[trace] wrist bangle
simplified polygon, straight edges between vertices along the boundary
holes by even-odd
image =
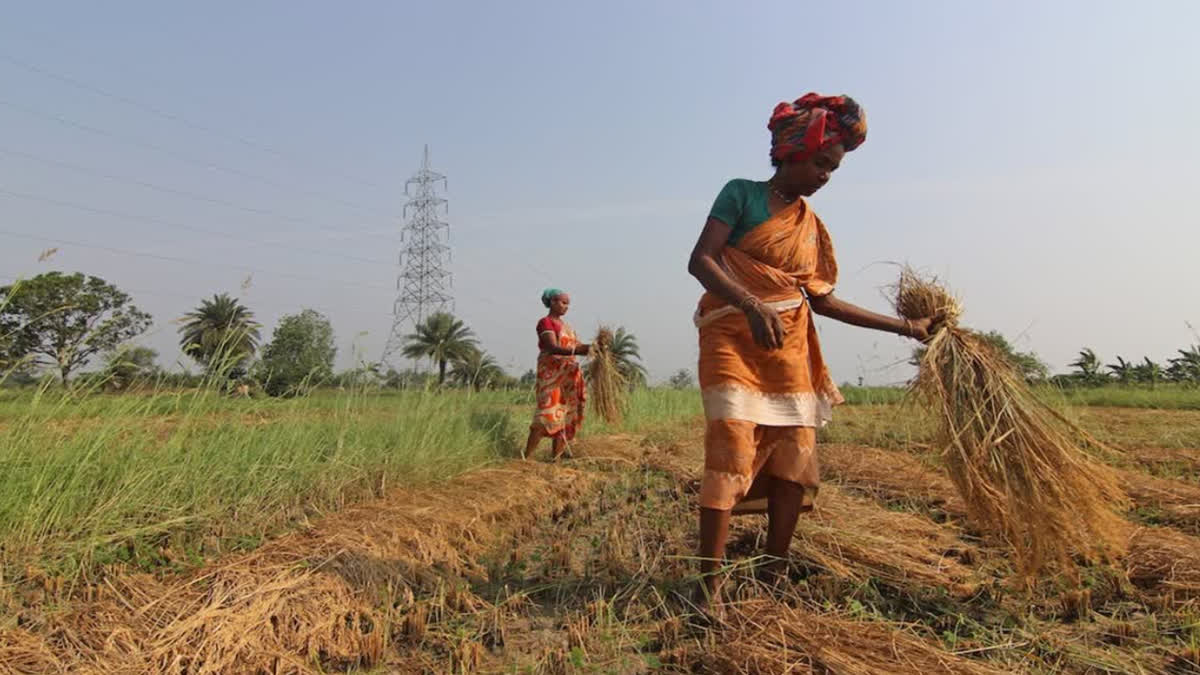
[[[910,319],[904,318],[905,328],[905,335],[912,338],[913,330],[912,323]]]
[[[747,304],[751,305],[759,302],[757,297],[751,294],[747,294],[737,305],[740,310],[745,311],[747,308]]]

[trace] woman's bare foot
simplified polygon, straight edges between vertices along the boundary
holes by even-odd
[[[756,574],[758,581],[771,588],[776,588],[787,579],[788,563],[787,559],[777,558],[772,558],[757,567]]]
[[[701,579],[694,589],[691,600],[692,604],[703,621],[708,624],[722,623],[724,621],[725,609],[722,598],[719,580],[714,576],[710,576]]]

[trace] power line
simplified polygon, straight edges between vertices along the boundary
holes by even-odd
[[[338,281],[244,266],[212,262],[144,252],[59,238],[0,230],[0,235],[14,238],[104,251],[115,254],[152,259],[168,262],[188,264],[233,270],[243,273],[263,274],[296,280],[315,282],[328,285],[354,287],[375,290],[393,291],[391,287],[343,281]]]
[[[55,72],[4,53],[0,53],[0,59],[18,68],[94,93],[167,120],[262,151],[280,158],[295,161],[306,161],[297,156],[237,134],[227,133],[177,114],[166,111],[158,107],[60,73]],[[382,185],[366,179],[323,167],[323,169],[350,181],[374,188],[383,189]]]
[[[318,221],[308,218],[284,214],[268,209],[245,205],[185,190],[148,182],[135,178],[111,173],[98,169],[8,148],[0,147],[0,153],[23,159],[42,163],[59,168],[116,182],[127,183],[166,194],[175,195],[266,217],[272,217],[284,222],[319,225]],[[358,231],[344,231],[321,228],[320,232],[343,235],[348,234],[355,236],[370,236],[395,241],[394,237],[372,232]]]
[[[0,187],[0,194],[16,198],[127,220],[165,226],[229,239],[260,246],[275,247],[316,255],[341,258],[352,261],[378,265],[393,266],[389,262],[317,249],[313,249],[275,242],[269,242],[242,237],[230,233],[198,227],[151,217],[108,210],[59,199],[8,190]]]
[[[281,190],[294,192],[327,200],[360,211],[390,218],[394,216],[376,208],[365,206],[317,191],[280,182],[268,177],[215,163],[173,150],[161,145],[118,134],[52,113],[4,100],[0,100],[1,105],[28,115],[52,121],[70,127],[158,153],[181,162],[261,182]]]

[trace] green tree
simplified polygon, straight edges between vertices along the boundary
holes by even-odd
[[[273,333],[271,341],[263,348],[261,360],[258,365],[264,389],[268,395],[275,396],[298,393],[332,378],[336,349],[333,329],[329,321],[320,313],[310,309],[305,309],[299,313],[281,318]]]
[[[23,362],[36,366],[56,367],[63,382],[67,382],[74,371],[88,363],[96,354],[110,350],[144,332],[151,325],[152,317],[132,304],[130,296],[102,279],[77,273],[67,274],[55,271],[39,275],[26,281],[0,288],[0,331],[4,336],[5,353],[3,359],[10,368]]]
[[[1093,385],[1099,384],[1105,381],[1106,377],[1103,371],[1104,367],[1102,362],[1092,349],[1086,348],[1079,352],[1079,357],[1069,365],[1074,369],[1073,376],[1084,384]]]
[[[107,353],[105,368],[103,374],[108,386],[115,389],[125,389],[137,381],[150,379],[156,377],[161,372],[156,362],[159,353],[150,347],[133,345],[123,345]]]
[[[644,386],[647,379],[647,370],[641,362],[640,349],[635,335],[629,332],[623,327],[618,327],[613,336],[611,351],[618,370],[631,387]]]
[[[505,377],[505,373],[493,357],[486,352],[478,349],[472,349],[464,355],[454,360],[451,365],[450,376],[451,381],[460,386],[470,386],[476,391],[498,385]]]
[[[1117,362],[1113,364],[1109,364],[1107,368],[1116,379],[1123,384],[1131,384],[1135,379],[1135,365],[1124,360],[1122,356],[1116,356]]]
[[[1164,378],[1164,371],[1160,365],[1145,356],[1143,362],[1134,367],[1134,376],[1137,381],[1141,383],[1148,384],[1153,388]]]
[[[692,373],[686,369],[680,369],[669,378],[668,382],[671,387],[675,389],[685,389],[692,388],[695,382]]]
[[[1179,356],[1168,359],[1167,378],[1174,382],[1186,384],[1200,384],[1200,343],[1187,349],[1178,350]]]
[[[409,359],[428,358],[438,365],[438,386],[445,384],[448,363],[465,358],[473,351],[477,349],[477,342],[471,330],[460,320],[445,312],[439,312],[430,316],[423,322],[415,327],[415,332],[406,336],[402,354]]]
[[[261,325],[254,318],[254,314],[237,299],[223,293],[202,301],[198,307],[185,315],[179,328],[181,350],[195,360],[211,374],[222,369],[240,366],[253,357],[259,346]]]
[[[533,388],[536,384],[537,377],[535,369],[529,369],[519,378],[518,382],[521,387],[529,389]]]

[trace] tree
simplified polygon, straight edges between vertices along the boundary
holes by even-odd
[[[536,385],[537,377],[535,369],[529,369],[519,378],[518,382],[520,386],[527,389],[532,388]]]
[[[428,358],[438,365],[438,386],[444,385],[446,379],[447,365],[452,361],[468,357],[470,352],[477,349],[477,343],[472,331],[460,320],[445,312],[439,312],[430,316],[423,322],[415,327],[415,332],[405,337],[405,344],[402,350],[404,356],[410,358]]]
[[[1195,384],[1200,383],[1200,343],[1188,349],[1178,350],[1179,356],[1168,359],[1169,365],[1165,375],[1173,382],[1189,384]]]
[[[635,336],[623,327],[618,327],[614,334],[611,346],[611,352],[618,371],[632,387],[644,385],[647,378],[646,368],[641,363],[640,349]]]
[[[493,357],[484,351],[477,349],[472,349],[463,356],[455,359],[451,366],[450,377],[453,382],[461,386],[469,386],[478,391],[486,387],[493,387],[505,378],[505,373]]]
[[[1092,349],[1086,348],[1079,352],[1079,357],[1069,365],[1076,370],[1072,374],[1077,380],[1089,385],[1095,385],[1104,382],[1106,378],[1103,372],[1104,365]]]
[[[687,389],[694,387],[694,379],[690,371],[686,369],[680,369],[669,378],[668,382],[671,387],[675,389]]]
[[[1135,377],[1135,365],[1124,360],[1122,356],[1116,356],[1117,363],[1108,365],[1107,367],[1114,377],[1123,384],[1129,384],[1133,382]]]
[[[260,339],[260,324],[254,320],[254,314],[237,299],[223,293],[202,301],[198,307],[185,315],[179,329],[181,349],[207,370],[211,375],[222,369],[240,366],[250,359],[257,350]]]
[[[264,389],[268,395],[277,396],[301,392],[308,387],[329,380],[332,376],[336,349],[333,329],[329,321],[321,314],[311,309],[305,309],[299,313],[282,317],[274,330],[271,342],[263,348],[261,360],[258,365]]]
[[[143,380],[155,377],[160,370],[156,362],[158,351],[148,347],[133,345],[123,345],[107,353],[106,364],[103,374],[108,386],[115,389],[125,389],[138,380]]]
[[[1148,384],[1153,388],[1163,379],[1164,372],[1161,366],[1145,356],[1143,362],[1134,367],[1134,377],[1138,382]]]
[[[132,305],[130,296],[102,279],[77,273],[67,274],[55,271],[39,275],[23,282],[0,288],[0,331],[5,335],[3,360],[12,367],[24,361],[34,366],[52,366],[57,368],[64,384],[68,381],[72,372],[85,365],[98,353],[110,350],[144,332],[152,322],[151,316]]]

